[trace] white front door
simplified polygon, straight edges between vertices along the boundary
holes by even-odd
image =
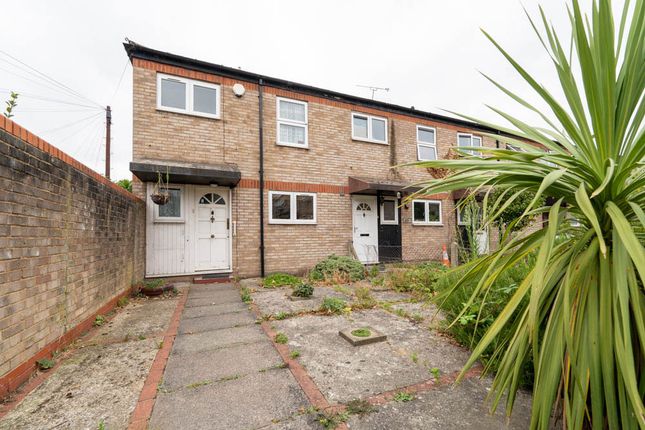
[[[230,229],[228,193],[218,190],[216,192],[211,189],[197,189],[196,196],[196,213],[195,241],[196,245],[195,260],[195,271],[229,269],[229,233]]]
[[[353,225],[353,245],[358,258],[364,264],[378,263],[379,259],[378,252],[378,228],[377,221],[378,217],[377,212],[378,211],[377,200],[375,196],[368,196],[354,195],[352,199]]]

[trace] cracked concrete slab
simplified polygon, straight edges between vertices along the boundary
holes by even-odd
[[[234,289],[229,289],[227,290],[217,290],[210,295],[196,296],[189,295],[188,299],[185,306],[188,308],[198,306],[207,306],[231,303],[231,302],[236,303],[240,301],[240,295],[238,291]]]
[[[528,429],[530,422],[530,395],[524,391],[519,392],[510,420],[506,418],[503,405],[501,405],[495,415],[491,415],[484,401],[490,386],[490,380],[469,379],[456,386],[448,385],[442,386],[420,394],[416,394],[414,399],[408,402],[391,402],[376,408],[374,412],[361,416],[351,416],[348,422],[350,428],[358,430],[385,430],[394,429],[427,430],[451,430],[455,429],[472,430],[494,430],[498,429],[515,430]]]
[[[245,325],[255,324],[256,319],[247,311],[240,312],[228,313],[223,314],[206,316],[195,318],[183,319],[180,324],[179,329],[179,333],[184,334],[198,333],[206,331],[226,328],[239,327]]]
[[[171,354],[167,366],[162,385],[163,389],[174,390],[201,381],[215,381],[233,375],[243,375],[282,364],[282,361],[275,348],[264,339],[258,342],[237,345],[217,350],[183,354]]]
[[[206,306],[200,306],[188,308],[185,308],[181,319],[196,318],[213,315],[222,315],[227,313],[244,312],[248,311],[248,306],[240,301],[238,302],[228,303]]]
[[[177,337],[173,346],[173,353],[179,354],[204,351],[210,350],[214,350],[236,344],[245,343],[266,339],[266,336],[258,325],[246,326],[227,328],[191,334],[185,334]]]
[[[450,341],[423,327],[379,309],[351,313],[346,316],[322,316],[310,315],[273,322],[276,330],[283,332],[289,337],[289,347],[301,351],[299,359],[328,400],[332,402],[343,402],[372,395],[428,380],[432,377],[430,370],[435,367],[440,369],[441,374],[452,373],[460,370],[469,357],[469,352]],[[338,335],[338,331],[355,326],[370,326],[388,336],[387,341],[375,344],[353,347]]]
[[[264,372],[255,372],[237,379],[218,382],[193,388],[186,388],[167,394],[162,392],[158,396],[148,428],[160,430],[184,428],[197,429],[246,429],[267,426],[275,420],[282,420],[290,417],[309,404],[300,387],[288,369],[274,369]]]

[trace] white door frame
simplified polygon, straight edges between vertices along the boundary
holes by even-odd
[[[355,207],[360,200],[357,199],[369,199],[373,207],[373,212],[375,216],[374,225],[375,242],[376,260],[374,261],[361,261],[361,263],[368,264],[378,264],[380,260],[379,256],[378,247],[378,226],[379,218],[378,214],[379,208],[379,204],[377,196],[367,195],[361,195],[357,194],[351,196],[350,200],[351,204],[352,230],[352,244],[356,252],[355,241],[355,235],[356,231],[355,220]],[[356,254],[358,255],[358,251]]]
[[[195,185],[193,194],[192,205],[194,216],[190,217],[193,225],[191,229],[193,242],[192,247],[193,257],[192,262],[191,273],[198,274],[230,272],[232,269],[232,218],[232,194],[231,189],[219,186],[207,186]],[[198,201],[201,196],[210,192],[225,195],[227,199],[228,235],[227,239],[228,245],[227,255],[228,255],[227,267],[216,269],[197,269],[196,264],[197,243]]]

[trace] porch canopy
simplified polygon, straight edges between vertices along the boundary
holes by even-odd
[[[219,164],[205,164],[159,160],[142,160],[130,163],[130,171],[139,179],[144,182],[156,182],[160,173],[165,183],[167,173],[169,177],[168,182],[173,183],[197,184],[202,185],[216,185],[228,187],[234,187],[241,180],[241,175],[240,171],[236,165],[223,163]]]
[[[383,195],[396,195],[397,192],[410,194],[420,190],[420,187],[415,186],[411,183],[403,181],[378,179],[359,177],[348,177],[349,194],[361,194],[376,195],[377,193]]]

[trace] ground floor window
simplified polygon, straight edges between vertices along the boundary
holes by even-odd
[[[170,197],[168,202],[163,205],[155,205],[156,211],[155,222],[182,222],[184,219],[182,208],[182,189],[178,187],[175,188],[171,186],[167,190]]]
[[[413,200],[413,223],[423,225],[442,225],[441,201],[429,200]]]
[[[316,224],[316,194],[312,193],[269,191],[269,222],[273,224]]]

